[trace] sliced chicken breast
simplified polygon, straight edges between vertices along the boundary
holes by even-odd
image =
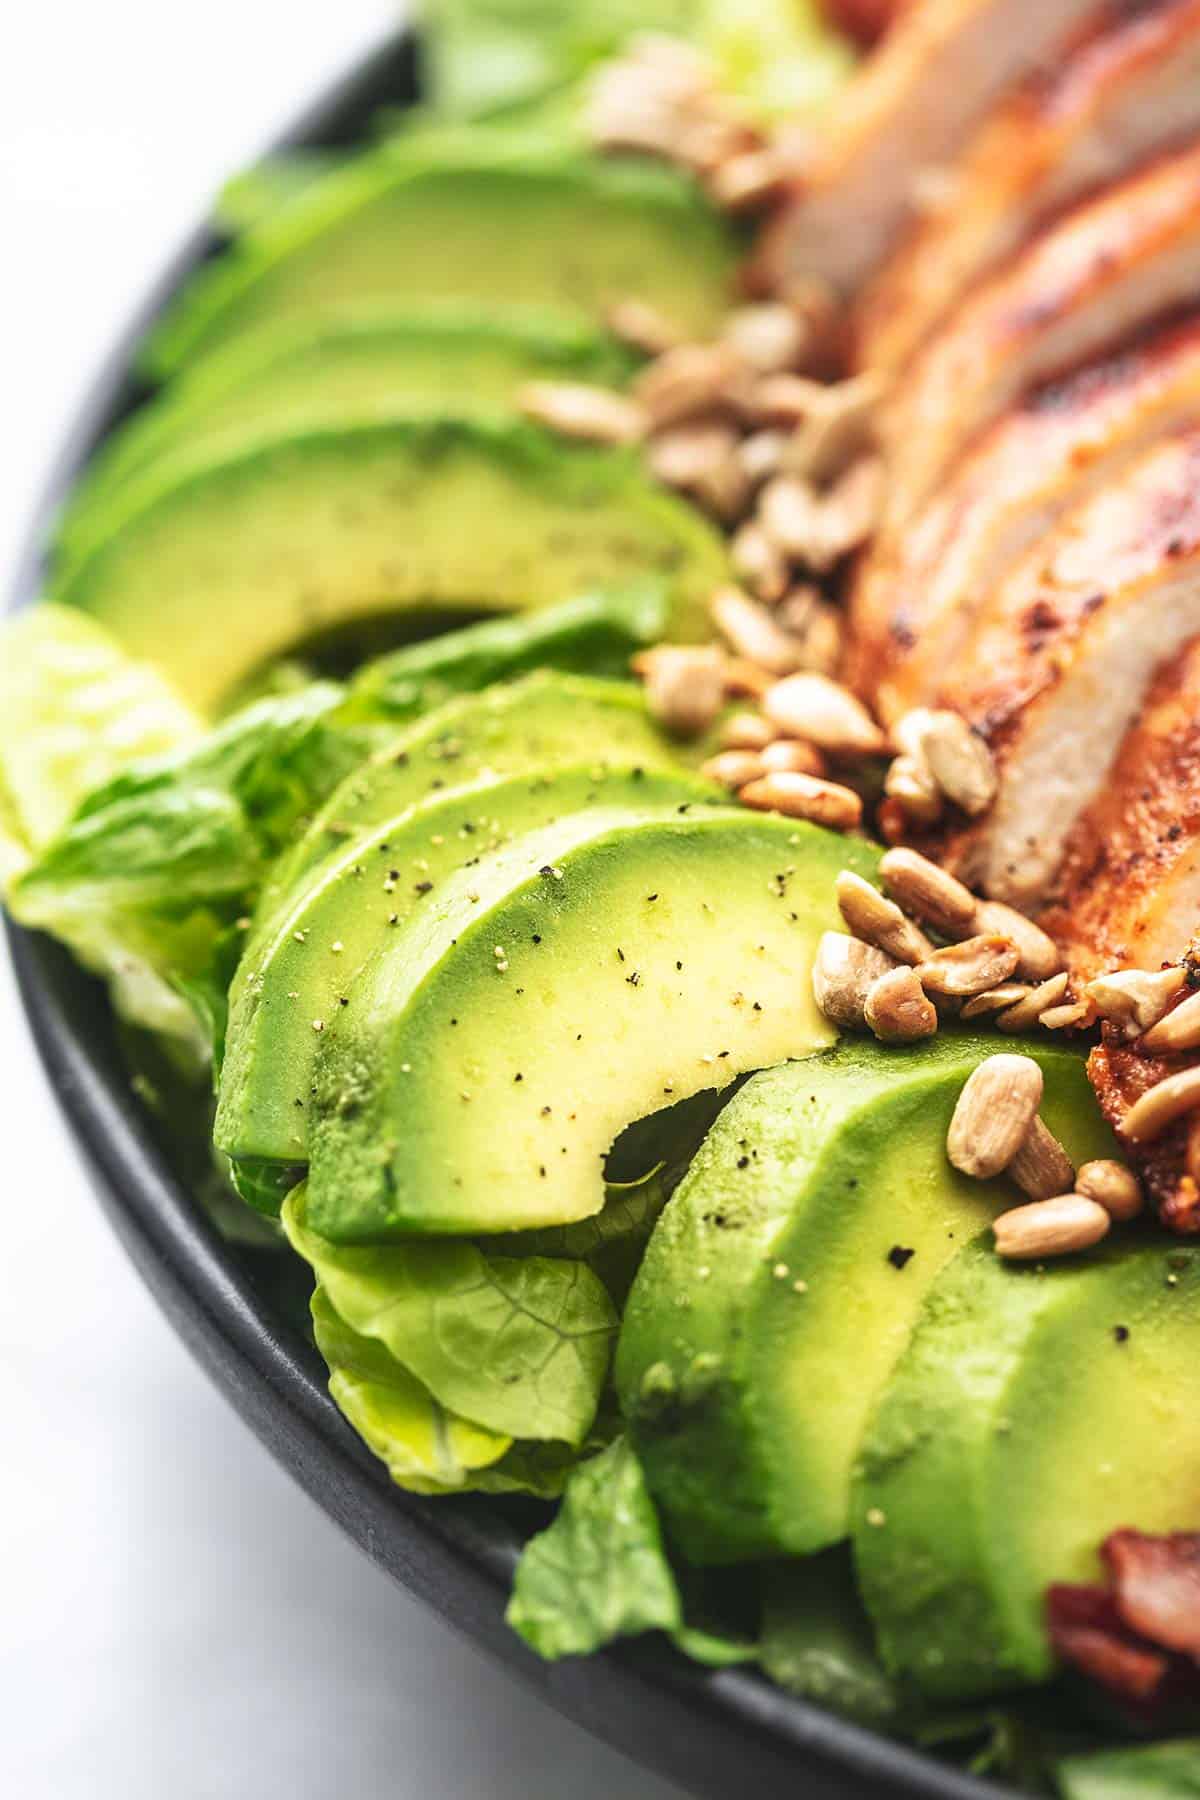
[[[1063,948],[1079,983],[1119,967],[1152,970],[1181,959],[1200,927],[1200,638],[1159,669],[1138,718],[1123,741],[1102,788],[1069,837],[1052,905],[1040,918]]]
[[[888,724],[911,708],[928,702],[947,665],[961,650],[989,595],[1022,555],[1070,508],[1112,481],[1153,442],[1200,420],[1200,313],[1195,313],[1149,334],[1127,350],[1036,391],[1022,406],[1003,416],[957,466],[948,485],[895,540],[865,557],[854,579],[850,599],[853,649],[848,676]]]
[[[1046,900],[1058,874],[1068,836],[1099,794],[1126,734],[1137,719],[1157,670],[1200,633],[1200,432],[1189,432],[1154,449],[1118,483],[1084,503],[1020,564],[992,599],[967,649],[947,673],[941,694],[987,738],[997,761],[998,796],[983,819],[948,839],[944,850],[960,874],[991,896],[1032,911]]]
[[[1001,93],[1051,55],[1076,27],[1094,0],[918,0],[901,17],[831,108],[826,133],[816,147],[804,180],[764,234],[758,257],[761,280],[773,287],[790,275],[819,275],[847,292],[854,290],[895,245],[918,196],[923,176],[946,165],[958,152],[972,128]]]
[[[1031,241],[1010,263],[972,292],[926,347],[883,411],[882,434],[891,465],[884,532],[902,530],[945,478],[957,456],[1028,389],[1122,341],[1164,312],[1200,299],[1200,146],[1198,142],[1083,203]]]
[[[1195,1112],[1173,1123],[1153,1142],[1134,1144],[1124,1139],[1125,1153],[1136,1169],[1162,1223],[1179,1235],[1200,1236],[1200,1129]],[[1105,1116],[1120,1139],[1122,1122],[1134,1103],[1152,1086],[1194,1061],[1194,1057],[1148,1057],[1132,1046],[1106,1035],[1105,1041],[1090,1054],[1087,1073]]]
[[[1200,130],[1200,0],[1161,0],[1148,7],[1108,6],[1089,21],[1078,43],[1052,73],[1036,73],[1003,101],[974,134],[933,207],[925,213],[862,296],[856,331],[859,365],[890,373],[902,368],[971,283],[997,265],[1051,215]]]

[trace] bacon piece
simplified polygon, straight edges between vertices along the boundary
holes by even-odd
[[[1136,1638],[1122,1620],[1111,1594],[1102,1587],[1055,1584],[1047,1591],[1047,1621],[1050,1640],[1057,1657],[1125,1700],[1144,1703],[1153,1699],[1162,1687],[1170,1670],[1168,1656]]]
[[[1200,1659],[1200,1532],[1152,1536],[1128,1528],[1111,1533],[1101,1551],[1113,1582],[1113,1597],[1118,1613],[1130,1629],[1162,1647]]]

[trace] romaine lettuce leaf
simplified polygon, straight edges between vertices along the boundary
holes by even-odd
[[[637,1457],[623,1436],[569,1475],[559,1513],[549,1528],[529,1541],[520,1560],[506,1616],[509,1624],[539,1655],[549,1660],[591,1652],[619,1637],[659,1629],[677,1632],[683,1624],[680,1594],[664,1550],[660,1527]]]
[[[344,690],[325,682],[288,697],[248,707],[185,751],[138,762],[87,794],[66,827],[31,859],[6,896],[15,919],[61,938],[84,965],[109,980],[116,1010],[127,1020],[178,1040],[197,1059],[209,1056],[219,1035],[239,918],[251,907],[271,861],[320,801],[361,758],[361,739],[337,719]]]
[[[336,1246],[307,1229],[303,1184],[287,1197],[281,1215],[290,1242],[313,1269],[334,1310],[352,1330],[379,1342],[447,1408],[495,1433],[515,1438],[582,1445],[594,1423],[608,1368],[618,1318],[603,1285],[582,1262],[490,1255],[464,1241],[428,1239],[378,1247]]]
[[[330,1395],[369,1448],[384,1462],[396,1483],[407,1490],[431,1495],[470,1491],[526,1494],[541,1498],[557,1498],[569,1469],[578,1461],[579,1452],[563,1443],[515,1443],[506,1435],[493,1433],[447,1410],[378,1340],[353,1331],[338,1315],[324,1290],[318,1287],[312,1298],[312,1318],[316,1342],[330,1369]]]
[[[344,718],[400,725],[456,696],[544,667],[604,676],[625,676],[632,652],[665,636],[669,617],[668,601],[662,585],[648,583],[617,591],[582,595],[524,616],[489,620],[407,646],[367,663],[351,682]]]
[[[649,5],[632,0],[588,0],[566,7],[554,0],[427,0],[423,8],[433,104],[441,115],[459,117],[512,116],[514,109],[549,99],[579,83],[598,63],[618,55],[639,33],[658,32],[685,39],[711,54],[724,88],[744,101],[752,114],[767,119],[819,106],[837,89],[853,63],[847,45],[827,26],[814,0],[651,0]]]
[[[445,1493],[465,1489],[475,1472],[500,1460],[511,1446],[511,1438],[485,1430],[440,1406],[426,1387],[387,1351],[380,1341],[351,1330],[340,1317],[319,1285],[312,1298],[312,1319],[317,1345],[330,1368],[330,1392],[338,1406],[371,1450],[384,1462],[398,1485],[418,1493]]]
[[[0,893],[69,820],[84,795],[138,759],[196,744],[204,730],[198,717],[152,666],[131,660],[102,628],[78,610],[43,603],[0,625]]]

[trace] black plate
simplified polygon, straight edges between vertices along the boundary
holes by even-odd
[[[528,1513],[520,1506],[476,1499],[423,1500],[397,1490],[342,1419],[325,1391],[322,1365],[310,1345],[275,1311],[254,1257],[222,1242],[174,1174],[128,1084],[104,994],[52,941],[8,927],[21,994],[49,1079],[86,1159],[109,1219],[174,1328],[267,1447],[382,1570],[516,1670],[560,1711],[696,1795],[721,1800],[746,1789],[767,1800],[875,1800],[907,1794],[938,1800],[1003,1800],[1010,1790],[976,1779],[795,1699],[744,1669],[709,1674],[655,1641],[636,1642],[589,1659],[549,1667],[534,1658],[503,1624],[503,1606]],[[210,232],[201,230],[183,247],[107,362],[50,481],[14,586],[16,606],[36,598],[46,526],[97,442],[141,396],[131,365],[134,346],[184,274],[216,247]],[[379,105],[411,103],[417,89],[416,55],[411,40],[399,39],[380,48],[278,140],[279,147],[352,142]]]

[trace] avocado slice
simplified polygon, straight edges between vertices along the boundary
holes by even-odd
[[[106,442],[72,496],[55,537],[56,555],[68,562],[103,532],[107,511],[126,484],[169,455],[215,449],[252,426],[309,426],[391,414],[498,413],[510,408],[521,385],[534,377],[622,386],[636,367],[636,358],[605,332],[575,317],[531,310],[449,306],[405,312],[393,308],[337,311],[287,321],[236,340],[135,415]]]
[[[588,763],[500,778],[490,774],[434,795],[351,841],[338,858],[273,916],[270,929],[248,948],[234,979],[214,1140],[234,1160],[246,1157],[299,1165],[307,1158],[309,1106],[314,1066],[322,1032],[349,1002],[356,976],[377,957],[392,955],[392,941],[408,919],[428,906],[448,876],[479,865],[481,853],[585,808],[716,804],[727,797],[722,789],[682,772],[626,764],[607,767],[596,758]]]
[[[123,492],[102,536],[63,575],[52,598],[85,610],[111,630],[131,654],[148,657],[201,709],[211,708],[255,670],[305,640],[379,616],[406,615],[411,626],[431,617],[532,609],[587,587],[636,575],[659,575],[671,581],[674,632],[686,638],[704,634],[705,600],[728,567],[722,537],[698,512],[651,482],[632,453],[573,446],[518,421],[393,418],[321,428],[261,432],[227,453],[176,460]]]
[[[888,1667],[931,1698],[970,1698],[1050,1677],[1055,1667],[1044,1621],[1045,1591],[1052,1582],[1090,1582],[1100,1578],[1099,1545],[1118,1526],[1159,1534],[1194,1526],[1200,1481],[1200,1411],[1195,1402],[1200,1360],[1200,1247],[1148,1242],[1108,1244],[1083,1256],[1041,1265],[1005,1264],[985,1241],[966,1248],[938,1280],[865,1435],[853,1504],[855,1554],[860,1586]]]
[[[648,715],[639,689],[630,684],[544,670],[451,702],[399,732],[337,787],[292,849],[276,863],[257,910],[257,920],[268,925],[285,895],[329,859],[339,857],[347,845],[426,799],[484,775],[519,774],[577,759],[582,747],[596,760],[659,763],[670,759],[669,746]]]
[[[623,1126],[692,1094],[728,1085],[739,1073],[821,1047],[832,1033],[810,996],[814,945],[832,920],[834,875],[847,862],[865,874],[875,867],[875,850],[811,827],[734,808],[678,808],[580,813],[520,838],[447,881],[398,938],[392,953],[370,964],[320,1041],[310,1133],[309,1210],[314,1229],[337,1242],[358,1242],[412,1232],[500,1232],[569,1222],[593,1215],[603,1203],[605,1153]]]
[[[996,1038],[944,1032],[926,1044],[894,1047],[849,1040],[808,1061],[763,1072],[747,1084],[720,1116],[655,1231],[626,1309],[615,1369],[623,1410],[673,1537],[691,1561],[703,1563],[816,1551],[843,1538],[848,1530],[852,1468],[871,1407],[903,1350],[925,1294],[944,1264],[1012,1197],[1011,1185],[970,1181],[951,1168],[944,1148],[959,1090],[975,1066],[998,1048]],[[1046,1072],[1046,1120],[1076,1155],[1108,1155],[1112,1145],[1088,1087],[1083,1056],[1042,1042],[1021,1046]]]
[[[650,160],[599,158],[543,133],[463,128],[410,131],[365,153],[317,181],[195,275],[152,333],[143,358],[149,373],[160,378],[263,325],[337,305],[377,301],[410,306],[443,300],[489,303],[500,293],[509,304],[561,308],[595,321],[613,301],[635,296],[658,307],[692,338],[713,334],[729,301],[740,239],[687,176]]]

